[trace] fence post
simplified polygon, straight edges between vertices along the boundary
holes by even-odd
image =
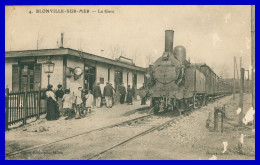
[[[40,114],[41,104],[40,105],[41,99],[41,92],[42,91],[38,90],[38,99],[37,97],[38,101],[37,99],[38,103],[38,107],[37,118],[38,120],[40,118]]]
[[[24,94],[23,105],[23,118],[24,116],[23,121],[23,125],[27,124],[26,123],[27,118],[28,114],[27,100],[27,92],[26,90]]]
[[[224,108],[222,108],[221,117],[221,133],[223,133],[224,125],[224,114],[225,116]]]
[[[214,130],[217,131],[218,131],[218,111],[216,107],[214,107]]]
[[[8,129],[8,125],[9,111],[9,88],[6,88],[5,91],[5,131],[9,130]]]

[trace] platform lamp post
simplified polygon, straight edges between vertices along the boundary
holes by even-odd
[[[48,87],[50,83],[50,74],[53,73],[55,64],[50,60],[50,57],[48,57],[48,59],[44,64],[43,62],[44,72],[49,75],[47,75],[48,79]]]

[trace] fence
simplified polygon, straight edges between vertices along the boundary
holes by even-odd
[[[8,87],[5,92],[5,130],[8,130],[8,126],[21,122],[24,126],[26,123],[28,118],[29,119],[35,117],[39,120],[40,115],[46,113],[46,100],[44,96],[44,91],[38,90],[40,91],[25,91],[13,92],[9,92],[9,91]]]

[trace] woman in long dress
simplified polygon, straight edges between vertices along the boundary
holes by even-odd
[[[46,90],[47,102],[47,110],[46,119],[49,120],[57,120],[60,116],[60,115],[57,102],[56,101],[55,95],[53,91],[52,92],[52,87],[54,86],[50,85],[49,84],[47,91]]]

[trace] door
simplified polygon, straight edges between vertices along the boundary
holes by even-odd
[[[120,71],[115,71],[114,81],[116,91],[117,89],[118,91],[118,89],[121,84],[123,79],[122,72]]]
[[[85,72],[84,76],[85,74],[84,81],[84,89],[93,91],[93,87],[96,79],[96,68],[94,67],[90,67],[92,66],[85,65],[85,71],[83,72]]]

